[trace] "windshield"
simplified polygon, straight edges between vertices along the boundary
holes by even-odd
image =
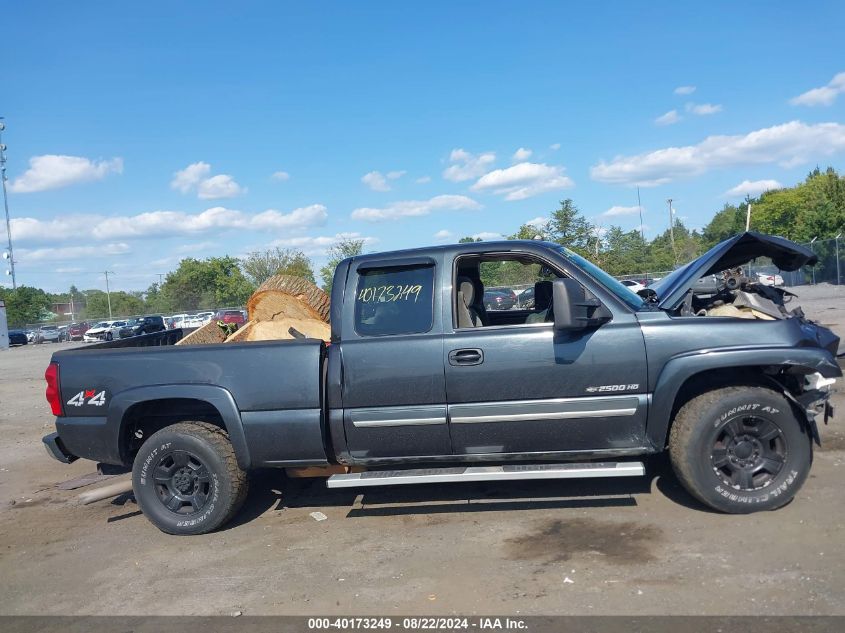
[[[628,287],[623,284],[608,273],[597,266],[588,260],[565,247],[559,245],[555,247],[560,252],[597,281],[607,290],[628,306],[634,310],[642,309],[643,304],[643,299]]]

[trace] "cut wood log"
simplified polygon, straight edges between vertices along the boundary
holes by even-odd
[[[312,283],[302,278],[288,275],[276,275],[264,282],[249,299],[247,306],[250,321],[272,321],[280,318],[303,319],[316,319],[328,323],[330,308],[330,299],[328,295]]]
[[[307,337],[325,340],[330,340],[330,326],[325,322],[315,319],[302,319],[278,318],[271,321],[251,321],[228,338],[226,342],[260,341],[269,340],[281,340],[297,338],[291,330],[302,333]]]
[[[176,345],[186,345],[209,344],[223,343],[226,339],[225,332],[219,326],[214,319],[211,322],[193,331],[187,336],[176,343]]]

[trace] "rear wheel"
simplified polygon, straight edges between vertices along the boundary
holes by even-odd
[[[169,534],[184,535],[204,534],[221,527],[235,515],[245,500],[248,488],[247,474],[238,466],[234,451],[225,430],[206,422],[182,422],[163,429],[152,435],[142,446],[135,458],[133,469],[133,487],[138,504],[149,520],[161,530]]]
[[[792,499],[807,477],[812,461],[811,439],[786,399],[771,389],[751,386],[716,389],[688,401],[677,414],[670,435],[669,449],[673,469],[684,487],[696,498],[712,508],[729,513],[745,513],[780,508]]]

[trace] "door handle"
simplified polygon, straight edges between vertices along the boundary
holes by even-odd
[[[448,356],[450,365],[457,366],[471,366],[483,363],[483,352],[481,349],[473,348],[468,348],[466,349],[459,349],[450,351]]]

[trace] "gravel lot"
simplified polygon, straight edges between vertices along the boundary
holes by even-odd
[[[731,517],[709,512],[683,493],[662,457],[648,461],[648,477],[641,480],[479,484],[389,489],[364,493],[326,490],[321,481],[286,481],[277,471],[256,474],[247,506],[235,523],[212,535],[179,538],[163,535],[144,519],[128,496],[83,507],[76,504],[77,491],[58,490],[54,484],[94,471],[93,463],[79,461],[67,467],[47,457],[40,441],[54,423],[43,397],[43,372],[52,352],[75,343],[14,348],[0,356],[0,614],[326,614],[488,613],[555,614],[845,614],[845,435],[841,419],[822,429],[823,447],[817,451],[811,477],[795,501],[777,512]],[[797,290],[806,312],[845,336],[845,291],[831,285]],[[322,511],[329,519],[317,522],[309,514]],[[845,398],[837,394],[834,402],[844,412]]]

